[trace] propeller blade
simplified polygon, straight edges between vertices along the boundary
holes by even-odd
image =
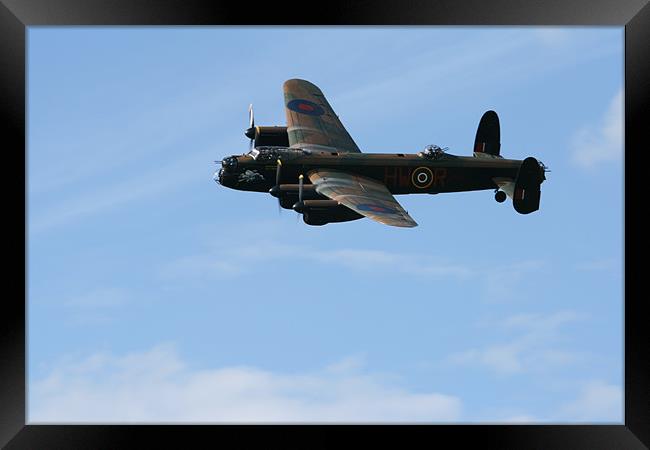
[[[276,186],[278,186],[280,185],[280,181],[281,167],[282,164],[280,159],[277,159],[276,178],[275,182]]]
[[[244,133],[246,137],[250,138],[249,149],[249,153],[253,149],[256,133],[255,125],[254,124],[254,119],[253,106],[251,103],[249,106],[249,126]]]
[[[300,214],[304,213],[303,193],[303,174],[299,175],[299,183],[298,202],[297,202],[293,205],[293,209],[298,213]]]
[[[275,186],[279,187],[280,183],[281,167],[282,164],[280,159],[277,159],[276,178]],[[278,214],[280,215],[282,210],[280,197],[281,193],[281,191],[279,196],[278,194]]]

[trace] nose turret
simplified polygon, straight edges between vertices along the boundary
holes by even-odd
[[[237,157],[235,156],[230,156],[225,158],[221,161],[222,167],[223,169],[227,171],[233,171],[237,168],[238,162]]]
[[[222,182],[222,178],[224,169],[222,168],[218,169],[220,170],[214,172],[213,179],[214,181],[220,184],[224,184]]]
[[[231,187],[234,183],[237,178],[238,173],[237,172],[238,165],[239,165],[237,157],[233,155],[224,158],[221,162],[221,168],[213,174],[213,179],[214,181],[224,186]]]

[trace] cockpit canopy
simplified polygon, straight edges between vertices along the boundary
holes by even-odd
[[[444,149],[436,145],[427,145],[422,152],[419,153],[419,156],[429,159],[437,159],[442,157],[448,149],[446,146]]]
[[[291,159],[299,156],[311,154],[310,151],[298,148],[267,146],[253,148],[246,155],[251,157],[257,161],[275,161],[280,158],[284,160]]]

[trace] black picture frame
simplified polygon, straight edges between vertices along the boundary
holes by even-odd
[[[20,181],[5,184],[5,199],[16,199],[16,207],[5,211],[18,211],[19,218],[5,214],[6,244],[16,255],[16,280],[22,275],[24,296],[5,294],[2,305],[2,336],[0,347],[0,446],[11,448],[107,448],[167,446],[185,446],[195,438],[214,445],[223,442],[225,437],[234,438],[237,446],[247,445],[252,437],[305,446],[342,444],[337,431],[351,431],[350,426],[279,426],[245,425],[211,426],[179,425],[26,425],[26,334],[27,268],[25,110],[26,28],[30,26],[109,25],[352,25],[600,25],[625,27],[625,148],[630,150],[625,159],[625,258],[625,330],[625,417],[622,425],[408,425],[353,427],[364,435],[383,442],[424,439],[426,444],[436,444],[450,440],[455,447],[472,446],[505,449],[537,448],[542,449],[632,449],[650,446],[650,407],[648,334],[644,306],[647,298],[635,288],[639,279],[641,248],[628,216],[647,203],[638,199],[636,171],[645,167],[640,158],[648,149],[643,118],[650,117],[650,7],[647,0],[512,0],[485,1],[477,0],[414,0],[407,2],[366,0],[353,2],[341,0],[317,3],[289,1],[274,3],[215,2],[197,0],[0,0],[0,103],[5,170],[5,176],[15,175]],[[15,243],[14,233],[24,237],[22,249]],[[9,287],[14,278],[10,274],[4,284]]]

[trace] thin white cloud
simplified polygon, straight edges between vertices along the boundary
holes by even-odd
[[[361,113],[366,117],[370,117],[374,112],[385,110],[384,105],[389,104],[393,105],[390,112],[403,103],[403,98],[409,98],[410,108],[429,103],[452,91],[470,84],[474,85],[477,80],[458,75],[472,72],[526,47],[535,38],[531,34],[515,30],[505,34],[484,33],[480,38],[457,42],[452,46],[445,46],[433,49],[429,54],[420,54],[403,62],[398,71],[392,72],[382,78],[350,91],[332,97],[332,101],[339,109],[349,111],[348,116],[360,114],[354,106],[361,104],[365,105]],[[427,91],[427,97],[415,95],[408,96],[409,93]],[[438,87],[438,93],[434,94],[431,89],[432,85]],[[423,61],[436,61],[440,64],[423,64]],[[449,83],[453,79],[453,86]]]
[[[220,257],[216,255],[194,255],[182,257],[163,266],[160,270],[160,275],[168,279],[187,279],[189,278],[210,281],[215,279],[243,275],[246,273],[246,266],[238,261],[234,261],[228,258]]]
[[[586,126],[576,132],[571,141],[571,152],[572,162],[581,168],[590,169],[602,163],[617,161],[622,159],[624,142],[623,137],[624,132],[623,117],[623,90],[621,89],[614,97],[599,124]]]
[[[289,261],[293,264],[309,264],[325,266],[335,265],[338,271],[342,266],[349,272],[369,273],[376,276],[407,276],[417,280],[444,280],[455,282],[472,279],[481,290],[479,299],[489,302],[519,301],[527,297],[521,295],[521,290],[526,281],[526,277],[537,277],[535,273],[546,267],[546,262],[539,260],[525,260],[512,263],[501,262],[489,270],[483,270],[473,260],[472,264],[450,260],[440,255],[405,253],[382,250],[357,248],[321,249],[298,242],[294,244],[281,244],[276,237],[287,230],[267,230],[262,225],[249,234],[259,237],[260,241],[238,242],[210,241],[202,246],[211,250],[202,254],[186,255],[165,263],[158,269],[158,275],[166,280],[192,279],[201,282],[243,276],[263,264],[268,264],[274,261]],[[211,231],[212,236],[225,233]]]
[[[601,380],[594,380],[586,383],[581,387],[580,392],[576,399],[566,404],[561,407],[559,417],[574,420],[588,422],[612,422],[621,423],[623,420],[623,393],[622,386],[608,383]]]
[[[621,273],[623,269],[621,263],[614,258],[604,258],[600,259],[597,259],[590,261],[583,262],[576,265],[576,269],[580,271],[609,271]]]
[[[539,422],[539,419],[531,415],[525,414],[518,414],[511,416],[507,417],[502,421],[506,423],[521,424],[529,424]]]
[[[504,302],[519,298],[519,286],[526,276],[535,277],[535,273],[545,267],[545,262],[540,260],[526,260],[509,264],[499,263],[482,273],[486,297],[489,301],[496,302]]]
[[[277,373],[252,367],[229,367],[195,370],[188,367],[172,346],[163,345],[146,352],[119,356],[98,354],[79,362],[69,362],[54,369],[50,375],[30,386],[29,423],[128,423],[165,422],[241,423],[398,422],[444,422],[457,421],[461,413],[461,402],[457,397],[433,392],[413,392],[386,382],[383,377],[361,370],[361,361],[346,359],[321,371],[295,374]]]
[[[541,43],[551,47],[558,47],[567,44],[571,35],[571,31],[564,27],[538,27],[533,30],[534,34]]]
[[[223,87],[210,84],[193,87],[190,91],[165,99],[158,104],[147,107],[141,105],[133,111],[127,111],[109,121],[95,121],[83,132],[59,134],[43,136],[38,129],[30,131],[28,151],[30,157],[29,172],[29,195],[40,195],[82,182],[99,179],[108,174],[113,175],[135,163],[147,164],[160,159],[162,154],[177,151],[182,154],[186,153],[185,142],[198,130],[213,128],[215,124],[227,117],[231,109],[236,107],[237,96]],[[42,119],[40,110],[29,110],[29,126]]]
[[[595,41],[562,28],[542,27],[530,30],[510,30],[504,33],[484,33],[472,39],[461,40],[451,45],[435,47],[427,54],[419,54],[413,58],[403,60],[398,71],[382,71],[383,76],[368,81],[361,87],[334,95],[330,99],[336,110],[345,112],[346,116],[342,118],[344,124],[348,124],[345,117],[350,118],[350,125],[364,121],[376,121],[380,115],[394,115],[401,108],[408,108],[408,112],[438,104],[449,96],[463,98],[462,94],[483,84],[497,86],[506,76],[509,84],[565,69],[572,70],[584,62],[600,58],[606,55],[620,53],[623,40],[606,41],[602,40]],[[545,51],[544,55],[549,57],[531,58],[513,58],[517,53],[531,51]],[[507,70],[484,70],[488,67],[507,67]],[[480,73],[480,78],[468,75]],[[358,144],[364,136],[357,136]],[[435,63],[423,65],[423,61]],[[359,110],[360,103],[366,106]],[[388,109],[384,106],[388,104],[392,106]],[[353,135],[355,130],[349,129]]]
[[[522,329],[529,333],[533,334],[537,337],[548,336],[554,334],[557,330],[562,325],[580,320],[583,316],[573,311],[561,311],[549,315],[537,314],[519,314],[510,316],[503,321],[503,326],[509,328]]]
[[[65,225],[91,215],[108,212],[126,204],[153,197],[177,188],[202,178],[209,181],[209,168],[210,160],[207,152],[193,154],[181,160],[174,161],[165,166],[154,169],[123,181],[102,186],[100,180],[96,189],[82,192],[52,205],[47,210],[30,205],[29,228],[30,233],[38,233],[48,230],[53,227]]]
[[[124,304],[127,300],[129,296],[125,290],[117,288],[98,288],[91,291],[81,294],[77,296],[71,297],[64,302],[65,306],[73,308],[108,308],[118,306]]]
[[[352,356],[348,356],[327,366],[326,369],[328,372],[342,374],[356,372],[358,372],[363,369],[366,360],[364,356],[358,355],[354,355]]]
[[[375,250],[353,249],[339,249],[341,250],[319,251],[311,252],[308,258],[323,262],[335,262],[354,270],[375,270],[379,268],[409,273],[414,275],[449,276],[463,278],[471,275],[472,270],[461,265],[449,263],[435,263],[422,256]]]
[[[370,272],[379,273],[383,271],[394,273],[401,273],[425,277],[451,277],[455,279],[462,279],[472,275],[473,270],[457,263],[433,261],[425,256],[377,250],[347,248],[332,250],[324,250],[298,245],[288,245],[278,244],[271,241],[260,241],[234,247],[215,246],[210,253],[182,257],[163,266],[160,271],[161,276],[168,279],[183,278],[191,278],[208,280],[243,275],[261,262],[289,259],[295,262],[318,264],[336,264],[353,271]]]
[[[116,310],[127,303],[131,300],[131,296],[127,290],[113,287],[100,287],[78,295],[69,297],[62,302],[63,306],[68,309],[66,317],[70,323],[86,327],[110,323],[114,319]]]
[[[622,423],[624,415],[623,392],[622,386],[599,380],[592,380],[585,382],[581,382],[572,386],[573,391],[567,391],[564,398],[546,412],[533,415],[526,411],[501,406],[497,408],[483,411],[482,415],[490,417],[504,417],[501,419],[484,421],[480,423],[492,423],[497,424],[510,423],[517,424],[532,423],[563,424],[590,423]]]
[[[522,371],[523,366],[520,360],[520,353],[523,349],[520,343],[513,344],[497,345],[490,346],[480,350],[476,349],[472,349],[451,355],[448,360],[451,364],[458,365],[481,365],[501,374],[510,374],[517,373]]]
[[[500,375],[512,375],[529,371],[544,370],[555,367],[562,367],[576,362],[579,358],[578,354],[554,347],[561,334],[560,328],[566,325],[582,319],[582,316],[572,311],[563,311],[548,315],[536,314],[523,314],[511,316],[494,326],[503,330],[517,333],[513,338],[506,342],[497,343],[456,353],[449,356],[447,362],[452,365],[460,365],[480,367],[484,367]]]

